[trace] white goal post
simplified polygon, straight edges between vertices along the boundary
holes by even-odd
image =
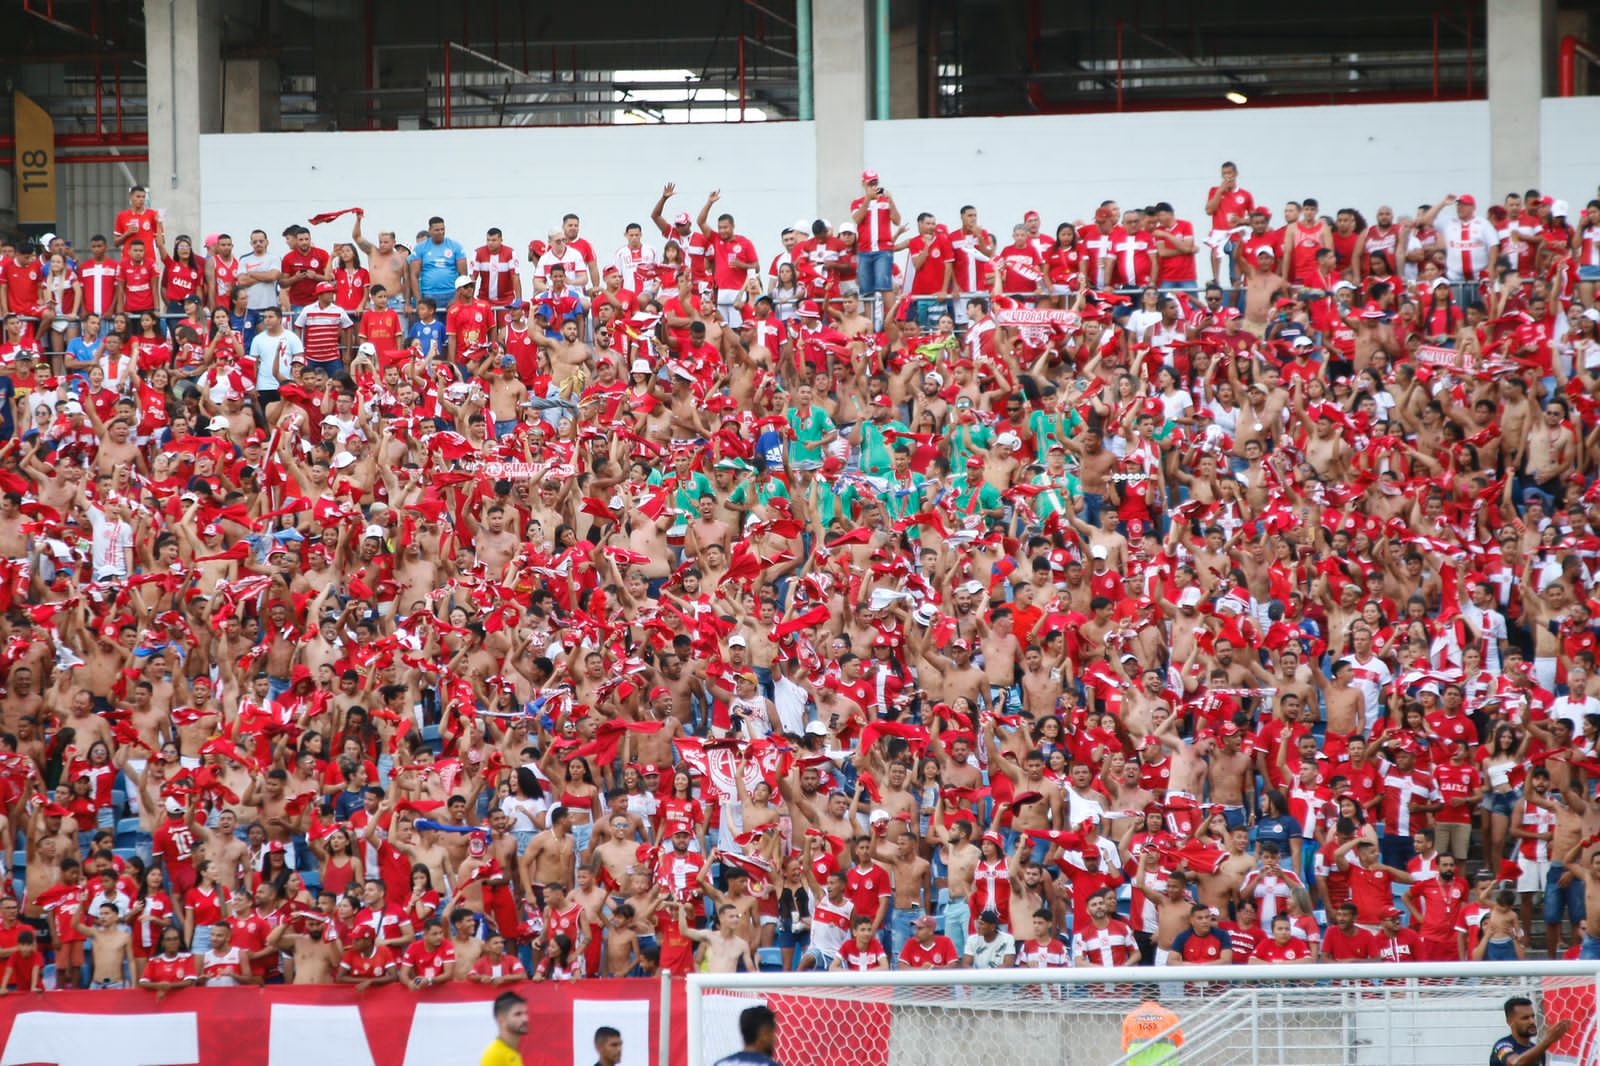
[[[687,979],[687,1049],[689,1066],[708,1066],[740,1047],[738,1016],[747,1007],[765,1003],[779,1015],[779,1061],[785,1066],[1031,1066],[1035,1063],[1144,1066],[1148,1064],[1283,1066],[1358,1066],[1399,1063],[1427,1066],[1466,1066],[1487,1061],[1494,1042],[1508,1033],[1502,1005],[1513,996],[1527,996],[1539,1016],[1540,1030],[1565,1018],[1572,1026],[1550,1052],[1549,1066],[1600,1066],[1597,996],[1600,991],[1600,962],[1526,961],[1510,963],[1218,966],[798,973],[692,974]],[[1157,1036],[1182,1046],[1175,1056],[1157,1047],[1123,1047],[1123,1019],[1151,998],[1177,1017],[1176,1027]]]

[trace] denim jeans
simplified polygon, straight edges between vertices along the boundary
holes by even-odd
[[[1544,918],[1547,928],[1554,928],[1565,918],[1575,925],[1585,918],[1585,894],[1582,876],[1575,872],[1571,881],[1564,889],[1558,884],[1565,871],[1564,864],[1552,862],[1549,868],[1545,887]]]
[[[951,899],[944,909],[943,933],[952,941],[958,956],[963,954],[965,941],[967,937],[970,912],[969,899]]]
[[[923,916],[924,911],[919,905],[906,908],[895,908],[890,910],[889,921],[890,944],[889,950],[891,965],[897,965],[901,950],[905,944],[913,936],[913,922]]]

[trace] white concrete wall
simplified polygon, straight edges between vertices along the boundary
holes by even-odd
[[[581,215],[582,233],[605,259],[623,244],[622,230],[631,221],[646,227],[645,239],[661,245],[648,217],[665,181],[675,181],[678,191],[664,212],[668,219],[680,209],[695,217],[710,190],[720,187],[723,195],[710,216],[727,211],[764,252],[778,247],[777,234],[797,217],[808,213],[815,198],[811,123],[754,123],[746,124],[379,132],[222,134],[201,137],[205,232],[231,232],[237,248],[250,228],[266,229],[273,249],[282,249],[281,230],[315,213],[359,205],[366,210],[363,233],[375,241],[379,229],[393,229],[406,245],[434,213],[445,218],[449,233],[471,251],[493,225],[521,255],[532,237],[543,238],[568,210]],[[318,246],[348,239],[350,218],[312,229]]]
[[[493,224],[519,249],[571,209],[583,216],[583,232],[604,256],[620,245],[623,224],[646,219],[663,180],[675,180],[681,193],[668,207],[696,213],[708,189],[721,186],[726,208],[767,259],[776,252],[780,228],[817,208],[812,124],[765,124],[396,132],[203,135],[203,232],[266,229],[277,248],[282,227],[316,212],[358,204],[366,208],[369,232],[392,227],[406,240],[435,212],[444,215],[455,237],[471,248]],[[866,165],[878,169],[905,213],[929,210],[951,222],[962,203],[975,203],[989,229],[1001,232],[1031,207],[1040,210],[1047,230],[1059,221],[1087,217],[1104,197],[1132,207],[1165,198],[1201,227],[1204,195],[1223,158],[1239,163],[1242,185],[1278,212],[1284,200],[1316,196],[1326,211],[1353,205],[1369,215],[1384,202],[1403,214],[1450,191],[1496,200],[1508,190],[1490,187],[1487,102],[1474,102],[988,119],[900,120],[865,124]],[[1600,184],[1600,97],[1544,100],[1542,107],[1543,154],[1540,188],[1581,208]],[[344,221],[317,230],[319,244],[346,235]],[[847,204],[820,204],[823,215],[839,223]]]

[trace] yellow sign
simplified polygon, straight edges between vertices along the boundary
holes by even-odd
[[[21,92],[14,92],[15,159],[14,163],[18,222],[26,225],[33,224],[54,225],[57,221],[57,182],[53,122],[47,112]]]

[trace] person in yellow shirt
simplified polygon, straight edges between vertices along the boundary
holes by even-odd
[[[1184,1040],[1177,1015],[1150,998],[1128,1013],[1123,1020],[1122,1033],[1122,1048],[1125,1053],[1135,1049],[1136,1054],[1126,1060],[1130,1066],[1174,1066],[1179,1062],[1178,1051]]]
[[[514,992],[506,991],[496,998],[493,1005],[493,1012],[498,1028],[497,1038],[485,1051],[480,1060],[480,1066],[524,1066],[519,1047],[528,1030],[528,1016],[526,999]]]

